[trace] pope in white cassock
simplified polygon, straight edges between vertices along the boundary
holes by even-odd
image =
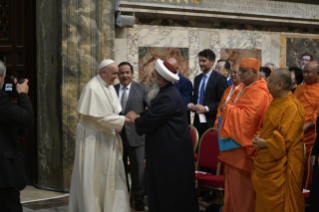
[[[129,119],[119,115],[122,109],[117,95],[113,85],[114,80],[118,77],[118,68],[114,61],[110,60],[104,60],[99,67],[99,74],[90,80],[84,88],[81,94],[77,110],[80,115],[80,121],[76,130],[76,148],[74,165],[69,202],[69,212],[129,212],[130,210],[128,193],[122,157],[122,142],[117,133],[123,126],[125,121],[129,122]]]

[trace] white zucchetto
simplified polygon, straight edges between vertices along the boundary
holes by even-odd
[[[110,59],[104,59],[101,63],[99,67],[99,70],[113,63],[114,63],[116,62]]]

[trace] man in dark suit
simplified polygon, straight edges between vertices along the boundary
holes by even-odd
[[[0,90],[0,211],[11,212],[22,212],[22,206],[20,202],[20,191],[24,189],[27,183],[27,179],[23,164],[22,154],[18,138],[18,132],[21,132],[33,126],[34,117],[31,102],[27,94],[29,89],[26,78],[23,84],[17,84],[16,89],[18,94],[17,105],[13,104],[6,91]],[[6,70],[4,63],[0,61],[0,86],[3,87]]]
[[[192,98],[192,84],[190,80],[185,77],[180,73],[178,61],[174,58],[170,58],[166,61],[169,63],[173,66],[178,73],[179,79],[179,81],[173,83],[182,96],[185,106],[186,110],[187,109],[187,105],[191,102]],[[187,111],[188,124],[190,124],[190,113],[191,112]]]
[[[191,103],[187,105],[188,110],[195,112],[194,126],[196,127],[198,131],[200,136],[209,128],[214,126],[215,118],[216,120],[217,109],[224,92],[227,87],[227,82],[225,77],[213,70],[213,66],[215,61],[215,55],[213,51],[209,49],[206,49],[198,53],[200,69],[201,69],[203,73],[195,77],[194,84],[194,95]]]
[[[139,135],[146,134],[146,167],[148,206],[150,212],[199,212],[198,202],[195,190],[195,183],[193,149],[192,141],[188,126],[186,114],[182,97],[172,82],[179,79],[176,71],[168,62],[157,59],[151,78],[152,85],[148,95],[151,102],[150,108],[141,114],[137,114],[132,111],[126,115],[135,125],[135,129]]]
[[[144,211],[143,199],[145,192],[144,162],[145,144],[144,136],[139,136],[136,132],[134,126],[130,124],[125,124],[121,133],[124,149],[123,159],[125,170],[127,175],[128,170],[127,161],[127,157],[129,157],[130,163],[130,167],[132,183],[132,191],[135,203],[135,211]],[[146,86],[137,83],[133,81],[133,68],[131,64],[126,62],[119,63],[119,76],[120,84],[115,85],[115,89],[119,97],[122,107],[122,115],[126,115],[129,111],[133,111],[137,113],[143,112],[149,105],[149,101],[147,95],[148,90]]]
[[[230,77],[231,66],[229,62],[225,60],[219,59],[221,60],[218,60],[216,65],[215,70],[226,78],[228,85],[229,86],[233,85],[233,83]]]

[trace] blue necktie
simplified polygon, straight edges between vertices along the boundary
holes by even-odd
[[[202,84],[200,90],[200,95],[199,104],[202,105],[203,105],[203,102],[205,90],[206,79],[207,77],[208,76],[204,75],[203,76]]]

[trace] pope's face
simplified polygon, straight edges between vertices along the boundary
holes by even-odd
[[[123,86],[127,86],[128,85],[132,82],[133,78],[133,73],[129,65],[123,65],[119,67],[119,78],[120,82]]]
[[[109,85],[113,85],[116,78],[117,80],[118,76],[118,71],[119,73],[116,63],[113,63],[111,64],[102,70],[100,75],[103,80]]]

